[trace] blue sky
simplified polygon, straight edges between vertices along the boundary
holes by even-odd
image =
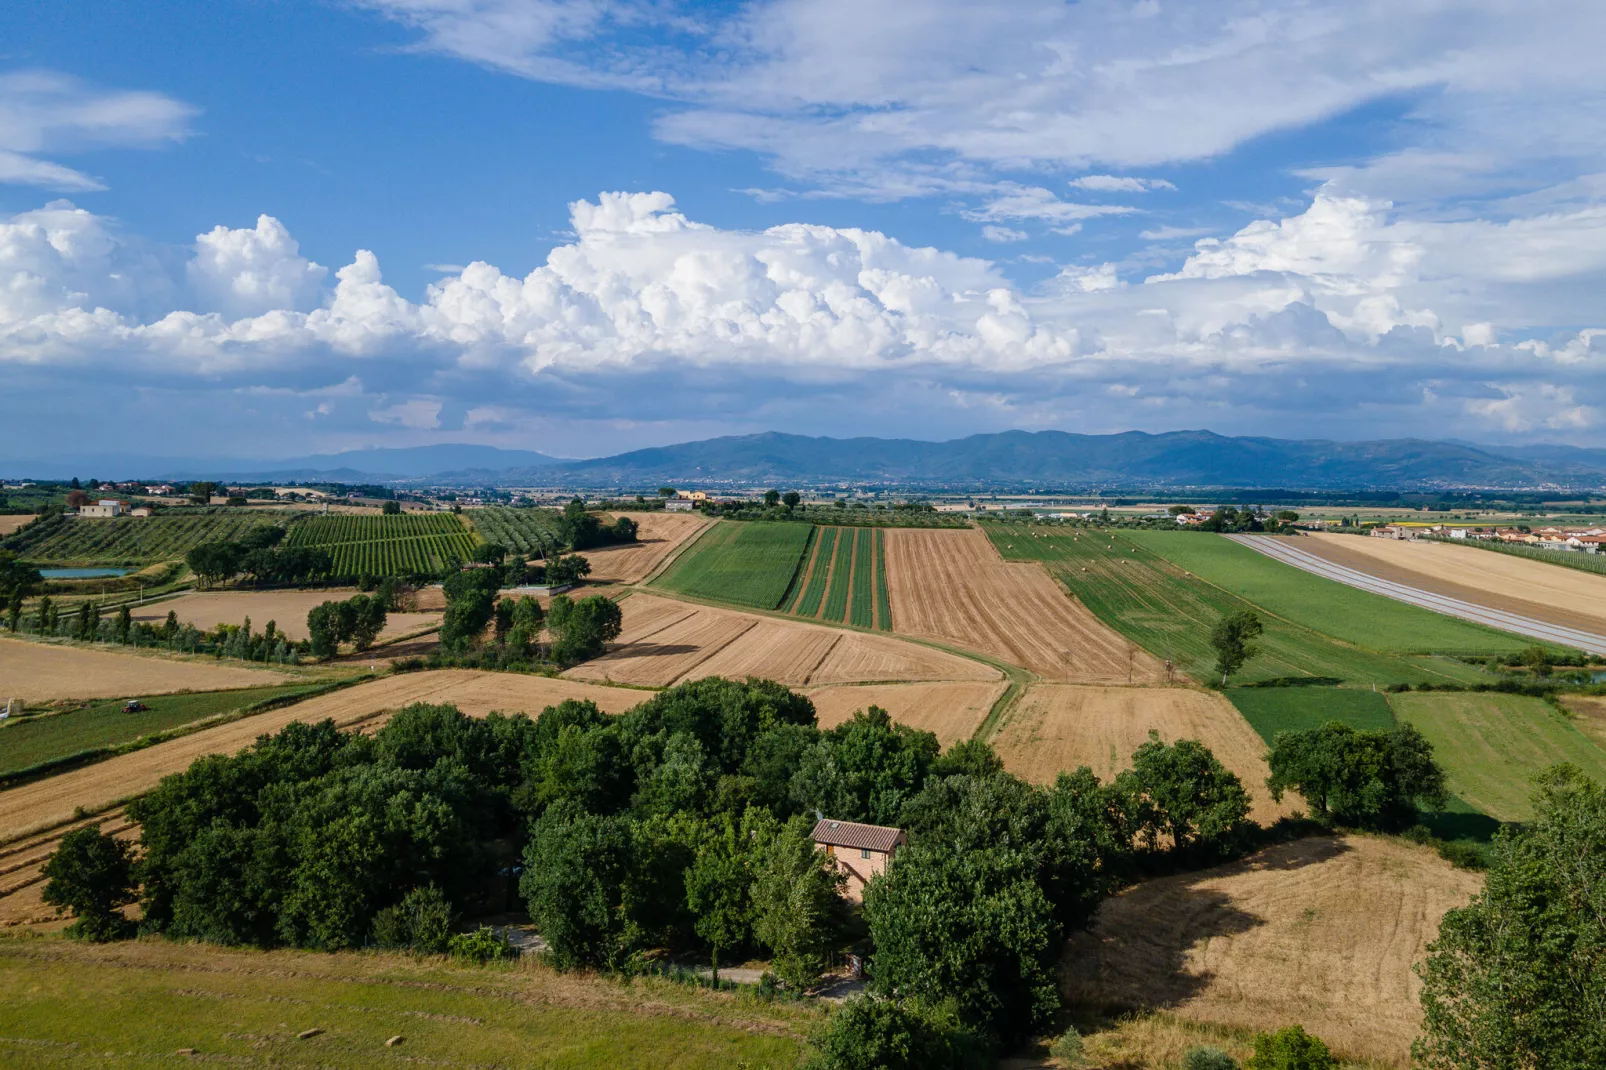
[[[756,429],[937,438],[1016,427],[1100,431],[1194,427],[1292,437],[1436,437],[1606,445],[1600,358],[1606,347],[1606,82],[1590,49],[1606,30],[1599,4],[1432,4],[1061,2],[887,4],[823,0],[683,4],[670,0],[380,0],[75,6],[18,1],[0,13],[0,455],[38,456],[70,426],[75,452],[118,448],[137,427],[140,452],[274,457],[361,446],[468,440],[576,456]]]

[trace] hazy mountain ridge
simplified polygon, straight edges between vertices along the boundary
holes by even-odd
[[[273,461],[218,460],[136,457],[65,457],[54,460],[0,461],[0,476],[234,480],[437,483],[447,485],[558,486],[651,488],[659,485],[888,484],[961,487],[985,486],[1370,489],[1606,487],[1606,451],[1562,446],[1485,447],[1469,443],[1409,439],[1351,442],[1222,436],[1202,429],[1154,434],[1135,432],[1093,436],[1056,431],[981,434],[944,442],[870,438],[835,439],[773,432],[696,441],[568,462],[535,452],[462,444],[362,450]]]

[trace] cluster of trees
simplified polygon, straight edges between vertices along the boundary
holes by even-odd
[[[372,595],[360,594],[348,599],[325,601],[309,611],[307,619],[311,653],[320,658],[335,656],[341,643],[350,642],[356,651],[366,651],[385,628],[391,599],[388,593],[381,591]]]
[[[1248,799],[1239,784],[1199,744],[1145,744],[1132,771],[1105,785],[1084,768],[1045,789],[1012,777],[986,745],[968,741],[942,752],[934,735],[896,724],[875,707],[828,731],[818,729],[811,702],[771,681],[710,678],[663,691],[622,716],[608,717],[590,703],[567,701],[540,714],[470,719],[449,706],[409,706],[371,737],[342,734],[330,724],[295,724],[234,756],[208,756],[130,806],[142,830],[142,859],[120,885],[88,895],[68,881],[52,893],[82,911],[114,911],[138,882],[146,930],[232,944],[337,948],[380,942],[438,946],[441,915],[503,910],[510,889],[497,875],[519,872],[518,893],[559,966],[629,969],[655,948],[697,954],[715,964],[745,953],[765,953],[787,984],[803,989],[854,939],[869,939],[872,991],[967,1045],[1011,1042],[1047,1025],[1059,1007],[1053,975],[1066,930],[1086,924],[1101,898],[1153,857],[1218,858],[1242,841]],[[816,815],[905,827],[910,839],[887,874],[870,885],[858,930],[844,909],[837,873],[809,835]],[[84,923],[86,934],[119,931],[104,918]]]
[[[273,663],[296,664],[311,651],[309,642],[295,642],[277,630],[275,621],[269,621],[263,633],[254,632],[248,616],[241,625],[221,623],[206,631],[178,621],[176,612],[170,610],[164,622],[158,625],[133,620],[129,605],[120,606],[114,616],[106,616],[101,607],[87,600],[79,603],[75,609],[66,612],[48,595],[41,597],[30,616],[22,616],[20,599],[7,610],[6,623],[10,631],[94,642],[156,648]]]
[[[332,559],[326,550],[303,546],[280,546],[286,530],[277,526],[265,525],[247,532],[240,540],[205,543],[193,547],[186,556],[186,563],[194,574],[200,587],[206,588],[231,581],[237,577],[248,578],[253,585],[288,585],[315,581],[328,575],[332,568]]]
[[[1426,959],[1417,969],[1422,981],[1423,1032],[1413,1050],[1417,1063],[1432,1070],[1480,1070],[1485,1067],[1541,1067],[1574,1070],[1606,1066],[1606,790],[1570,766],[1560,766],[1540,776],[1531,822],[1504,830],[1496,838],[1484,888],[1467,907],[1448,911]]]
[[[543,659],[565,668],[603,654],[606,644],[619,636],[623,617],[617,604],[603,595],[574,600],[563,594],[553,596],[546,614],[534,598],[498,598],[503,575],[498,569],[467,569],[449,576],[443,586],[448,601],[440,633],[441,653],[434,659],[436,663],[520,669]],[[540,640],[543,624],[551,640],[543,651]]]
[[[604,525],[600,518],[588,512],[582,499],[575,497],[565,505],[559,524],[559,534],[573,552],[601,546],[630,543],[637,541],[637,523],[629,517],[619,516],[612,525]]]
[[[1346,827],[1398,831],[1415,825],[1420,810],[1442,810],[1448,800],[1445,774],[1433,757],[1431,744],[1409,723],[1389,730],[1359,730],[1336,720],[1311,730],[1277,733],[1268,761],[1270,772],[1266,787],[1279,802],[1284,792],[1292,789],[1305,799],[1314,820]]]
[[[18,631],[24,602],[42,582],[42,577],[37,570],[18,561],[13,553],[0,550],[0,606],[4,606],[8,628],[14,632]]]
[[[483,543],[474,549],[474,562],[495,566],[500,572],[500,585],[510,587],[519,587],[533,582],[556,586],[576,583],[592,572],[589,560],[578,554],[557,554],[536,565],[530,565],[522,554],[516,554],[509,561],[507,548],[497,543]]]

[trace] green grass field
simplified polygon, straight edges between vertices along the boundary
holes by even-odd
[[[288,545],[321,548],[331,554],[334,575],[347,577],[376,576],[438,575],[470,557],[477,540],[454,513],[416,513],[392,515],[321,515],[293,524],[285,541]]]
[[[781,1070],[799,1063],[803,1035],[820,1012],[784,1002],[765,1003],[745,993],[711,992],[652,979],[625,981],[555,973],[531,963],[485,969],[369,953],[256,952],[150,939],[95,947],[57,937],[0,936],[0,1063],[17,1068],[83,1064],[141,1068],[186,1063],[179,1049],[194,1049],[199,1060],[232,1064],[350,1068],[417,1066],[464,1067],[539,1067],[566,1070],[710,1070],[740,1066]],[[312,1028],[322,1032],[305,1040],[297,1035]]]
[[[1349,643],[1384,652],[1488,655],[1519,650],[1531,641],[1328,580],[1273,559],[1218,534],[1201,532],[1132,531],[1121,533],[1138,546],[1158,554],[1180,568],[1282,618]]]
[[[147,736],[272,699],[314,690],[323,685],[302,683],[267,687],[141,697],[150,710],[129,714],[122,713],[123,699],[96,702],[72,711],[24,718],[0,727],[0,776],[8,776],[38,764],[66,758],[86,751],[122,745]]]
[[[1330,721],[1339,721],[1358,729],[1393,729],[1396,723],[1385,694],[1367,689],[1324,687],[1277,687],[1273,688],[1230,688],[1226,695],[1255,730],[1270,745],[1277,733],[1314,729]]]
[[[1006,560],[1038,560],[1101,620],[1157,657],[1169,659],[1196,680],[1215,681],[1214,654],[1209,645],[1209,631],[1223,615],[1257,607],[1186,572],[1120,534],[1084,529],[1044,528],[986,525],[987,533]],[[1266,632],[1258,642],[1261,650],[1231,681],[1238,684],[1277,680],[1383,686],[1392,683],[1450,682],[1473,683],[1492,679],[1480,669],[1447,658],[1383,653],[1342,642],[1322,633],[1261,612]]]
[[[1433,745],[1436,758],[1448,773],[1450,789],[1469,805],[1502,821],[1519,821],[1530,817],[1531,777],[1552,764],[1571,761],[1598,782],[1606,782],[1606,752],[1581,733],[1576,726],[1542,699],[1514,695],[1469,693],[1405,693],[1388,696],[1396,717],[1417,727]]]
[[[653,585],[695,597],[768,610],[776,609],[786,596],[798,572],[812,526],[800,523],[723,521],[712,525]]]
[[[294,513],[253,511],[242,508],[184,508],[140,518],[127,517],[96,519],[62,516],[44,517],[0,542],[0,549],[10,550],[27,562],[50,566],[141,565],[182,558],[190,549],[202,543],[237,539],[253,528],[286,524]]]

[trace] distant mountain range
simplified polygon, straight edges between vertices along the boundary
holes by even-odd
[[[1348,442],[1222,436],[1208,431],[1098,435],[1012,431],[941,442],[869,438],[837,439],[776,433],[723,437],[586,460],[564,460],[533,452],[454,444],[398,449],[371,449],[270,461],[109,456],[0,461],[0,476],[261,480],[267,481],[424,482],[454,485],[613,487],[805,485],[839,483],[937,487],[1168,488],[1407,489],[1560,487],[1591,490],[1606,487],[1606,450],[1547,445],[1504,447],[1412,439]]]

